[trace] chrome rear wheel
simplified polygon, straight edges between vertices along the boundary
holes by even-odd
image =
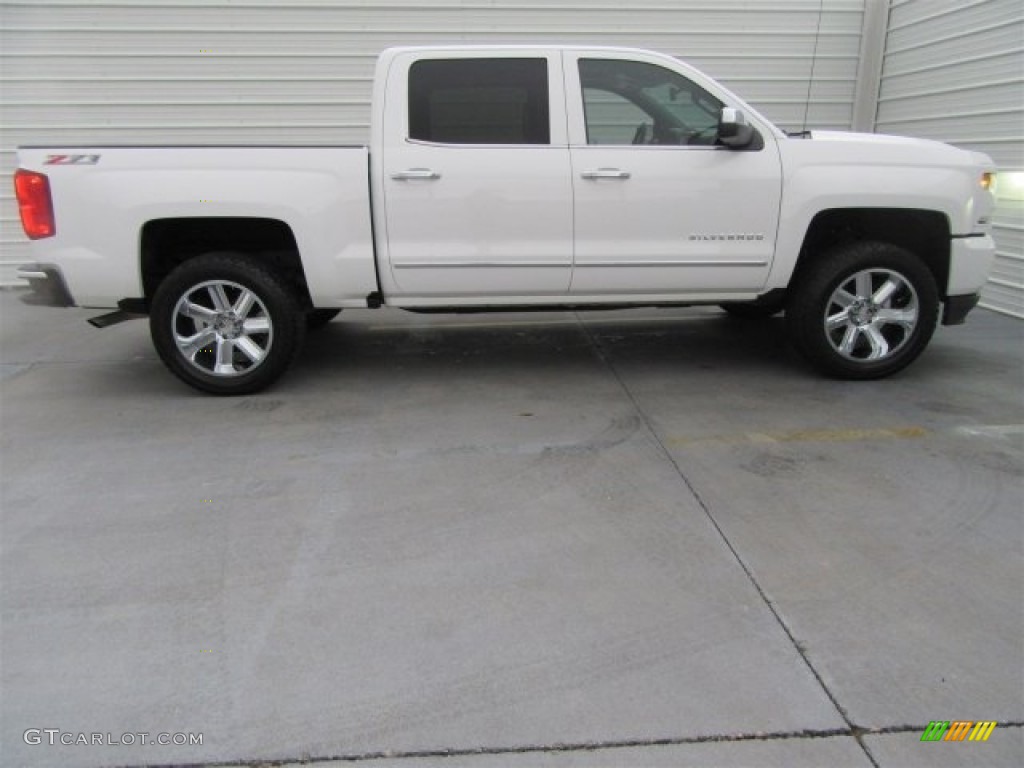
[[[230,377],[242,375],[253,370],[265,361],[273,343],[273,322],[263,301],[251,290],[232,281],[213,280],[201,283],[187,290],[175,307],[172,321],[174,340],[181,355],[192,365],[207,374]]]
[[[250,394],[266,387],[283,373],[297,354],[306,330],[305,312],[301,308],[292,283],[254,259],[238,254],[213,253],[195,257],[181,264],[162,281],[154,294],[150,314],[150,327],[155,347],[166,366],[186,383],[205,392],[224,395]]]

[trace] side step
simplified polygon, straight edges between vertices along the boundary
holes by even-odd
[[[88,319],[88,323],[97,328],[105,328],[128,320],[146,317],[148,313],[148,308],[144,299],[132,298],[126,298],[117,302],[119,309],[113,312]]]
[[[142,318],[146,316],[145,314],[130,312],[123,310],[117,310],[113,312],[88,319],[88,323],[94,327],[99,328],[106,328],[120,323],[129,320]]]

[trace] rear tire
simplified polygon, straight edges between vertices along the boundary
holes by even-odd
[[[926,265],[913,253],[887,243],[859,242],[836,247],[808,267],[800,277],[787,308],[787,321],[792,340],[803,356],[822,372],[835,377],[854,380],[876,379],[893,374],[913,362],[927,346],[937,325],[940,306],[935,278]]]
[[[213,253],[190,259],[179,266],[159,285],[152,302],[150,316],[151,335],[158,354],[169,370],[190,386],[208,393],[220,395],[244,395],[262,390],[283,374],[299,350],[306,330],[305,316],[288,282],[263,266],[237,254]]]

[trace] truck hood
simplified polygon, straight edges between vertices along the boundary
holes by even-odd
[[[841,143],[845,152],[857,151],[853,145],[860,145],[862,152],[857,153],[865,163],[877,159],[892,158],[894,153],[902,154],[904,161],[931,163],[946,165],[970,165],[978,167],[982,170],[995,170],[995,165],[989,156],[982,153],[962,149],[938,141],[891,135],[819,130],[809,131],[809,139],[814,142],[832,142]]]
[[[886,135],[815,131],[777,142],[783,167],[783,216],[795,216],[804,227],[818,212],[829,209],[882,208],[902,209],[911,208],[940,212],[945,215],[953,234],[972,233],[990,218],[994,203],[992,194],[980,184],[982,173],[995,171],[993,161],[985,154],[961,149],[937,141]]]

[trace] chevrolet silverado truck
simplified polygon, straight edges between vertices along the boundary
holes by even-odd
[[[226,395],[256,392],[278,379],[294,358],[308,329],[324,324],[344,308],[392,306],[422,312],[653,306],[718,305],[741,317],[784,315],[794,346],[824,374],[849,379],[877,379],[904,368],[922,353],[938,324],[960,324],[975,304],[995,255],[991,230],[993,163],[987,156],[927,140],[821,131],[787,135],[717,82],[673,57],[632,49],[565,46],[463,46],[388,49],[376,64],[369,147],[21,147],[14,181],[22,219],[36,262],[21,269],[40,302],[117,310],[89,321],[100,327],[133,316],[148,315],[154,347],[170,371],[200,391]]]

